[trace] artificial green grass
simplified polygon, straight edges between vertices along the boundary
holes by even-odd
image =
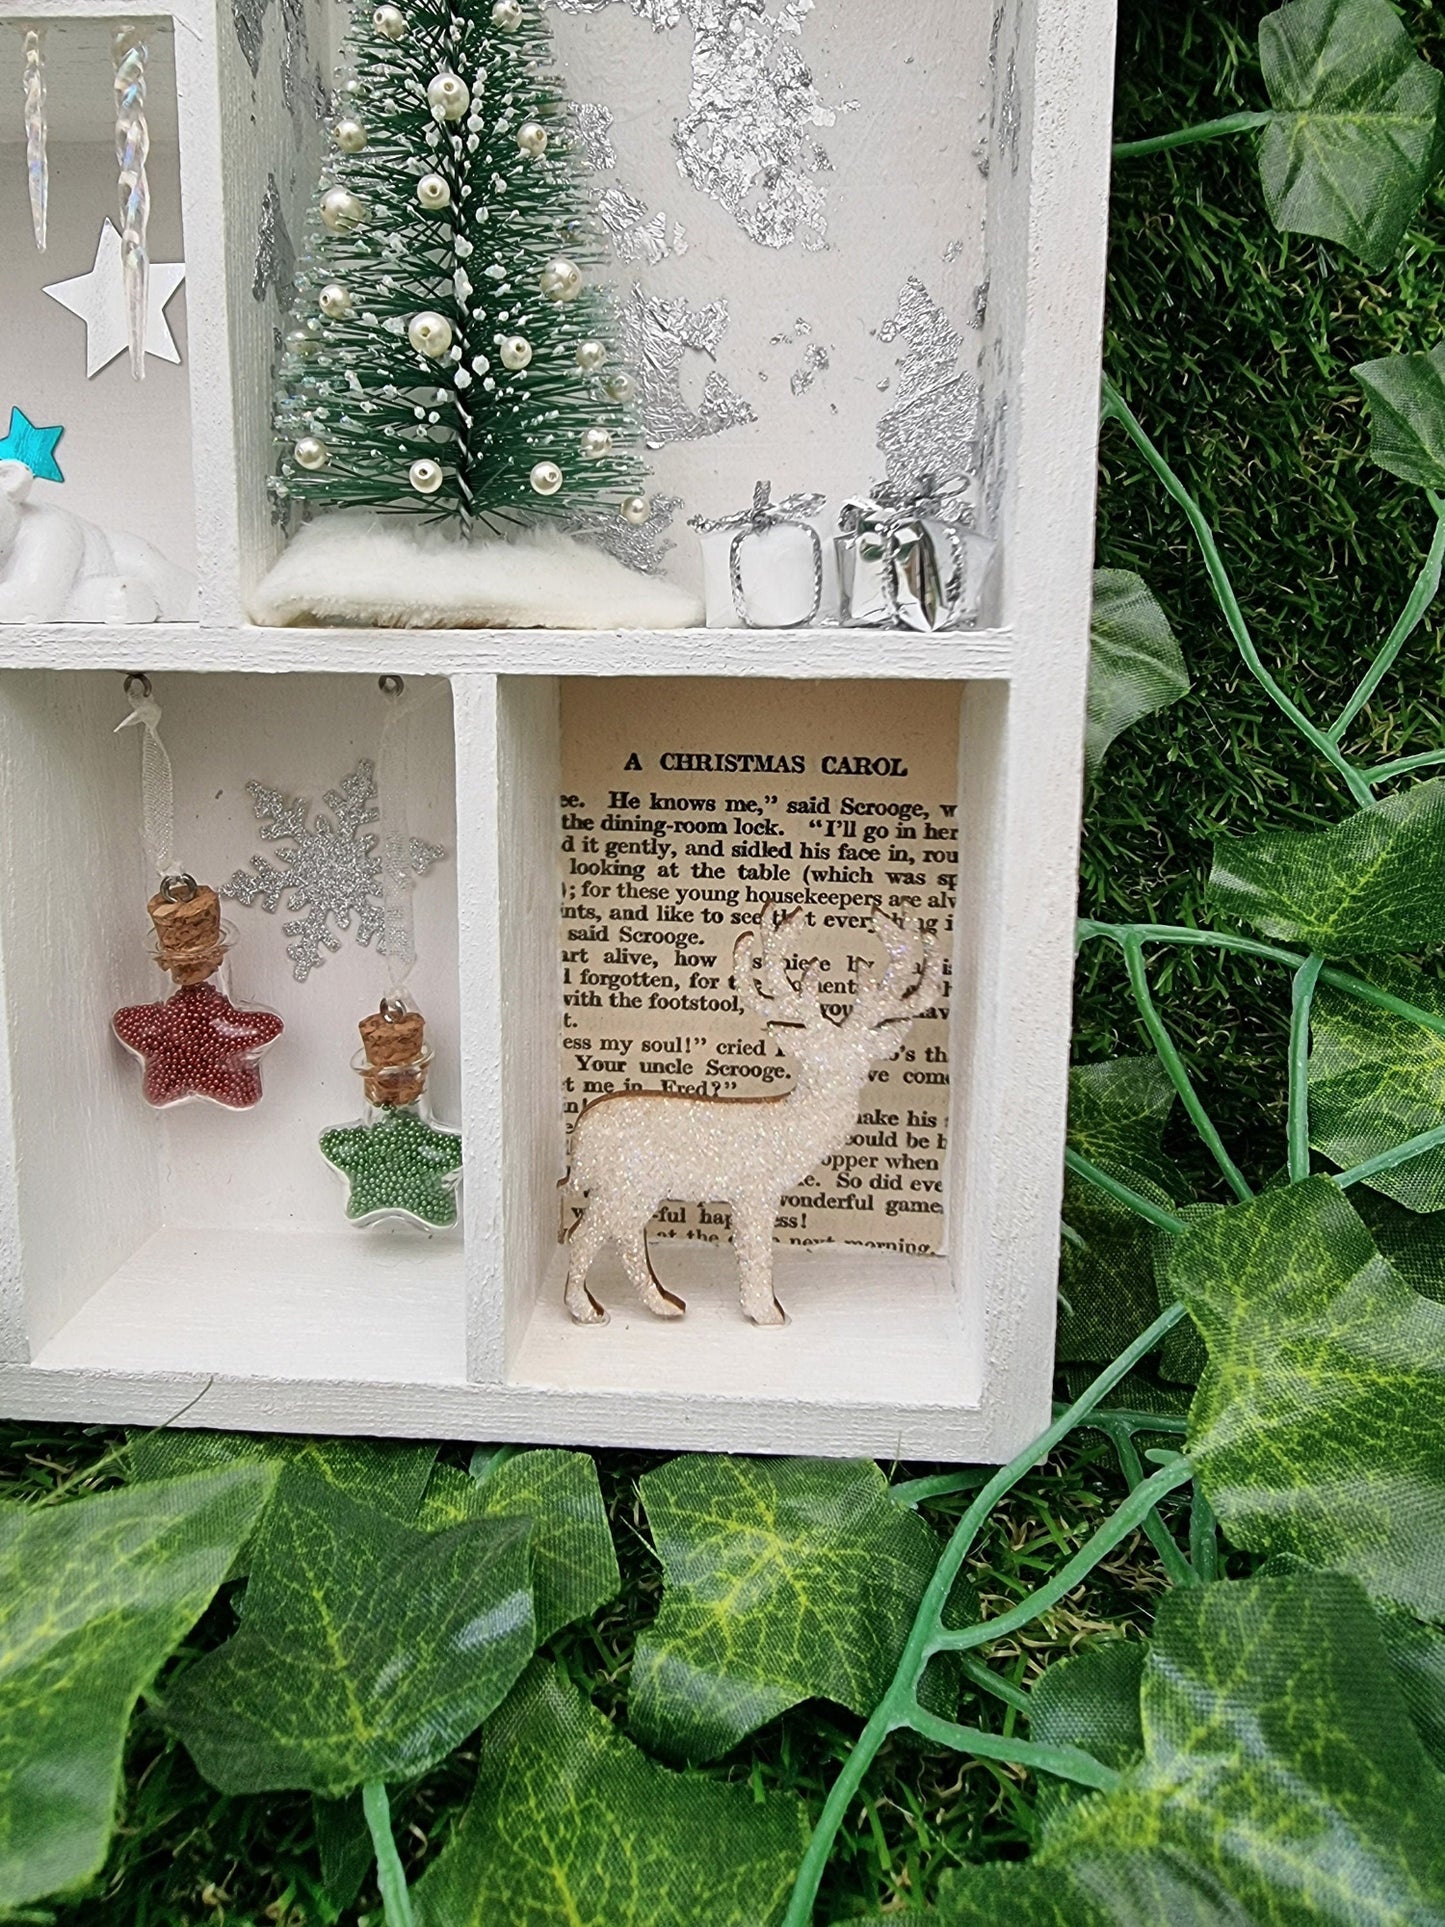
[[[1105,367],[1212,520],[1236,589],[1268,664],[1317,720],[1333,719],[1404,603],[1434,527],[1423,493],[1373,468],[1353,363],[1394,351],[1434,347],[1445,329],[1445,200],[1435,188],[1392,268],[1372,276],[1342,251],[1272,230],[1265,214],[1250,135],[1118,164],[1113,185]],[[1318,827],[1350,811],[1350,798],[1286,724],[1238,660],[1184,522],[1116,427],[1103,435],[1097,562],[1142,573],[1176,627],[1196,688],[1187,699],[1130,730],[1111,750],[1088,803],[1081,871],[1081,912],[1105,920],[1207,923],[1211,838],[1269,827]],[[1282,1164],[1288,987],[1281,975],[1198,951],[1158,956],[1155,989],[1226,1142],[1251,1179],[1264,1180]],[[1267,103],[1254,50],[1261,7],[1234,0],[1154,6],[1123,0],[1115,135],[1129,140]],[[1441,617],[1429,614],[1345,745],[1390,756],[1439,745],[1445,711]],[[1145,1048],[1116,954],[1096,945],[1085,950],[1077,989],[1075,1053],[1079,1062]],[[1400,10],[1422,55],[1445,67],[1445,9],[1429,0]],[[1208,1195],[1224,1195],[1187,1129],[1176,1123],[1169,1145]]]
[[[1106,358],[1110,373],[1212,517],[1239,593],[1269,662],[1317,716],[1335,712],[1404,599],[1431,531],[1421,495],[1371,468],[1352,362],[1398,349],[1434,346],[1445,320],[1445,205],[1436,192],[1396,266],[1376,277],[1315,243],[1274,235],[1265,215],[1248,138],[1125,164],[1115,177]],[[1239,665],[1182,522],[1115,430],[1103,445],[1098,561],[1143,573],[1175,624],[1197,685],[1192,696],[1116,743],[1088,802],[1080,903],[1085,914],[1119,920],[1208,921],[1204,892],[1213,835],[1334,819],[1349,806]],[[311,1802],[297,1797],[223,1798],[198,1779],[186,1756],[141,1715],[129,1746],[123,1820],[105,1876],[91,1897],[53,1909],[54,1927],[329,1927]],[[943,1869],[964,1860],[1023,1854],[1034,1835],[1033,1787],[1027,1775],[899,1737],[886,1748],[841,1836],[819,1903],[820,1922],[931,1896]],[[1283,1063],[1289,993],[1281,979],[1197,950],[1156,963],[1155,988],[1233,1153],[1252,1178],[1267,1178],[1283,1161]],[[1258,7],[1122,0],[1117,133],[1128,139],[1264,103],[1253,52]],[[1011,1602],[1060,1563],[1125,1491],[1104,1441],[1085,1432],[1022,1485],[995,1515],[967,1571],[992,1610]],[[636,1495],[636,1477],[656,1459],[608,1452],[598,1457],[625,1582],[619,1602],[552,1641],[552,1651],[610,1715],[624,1719],[632,1650],[656,1609],[660,1581]],[[1147,1631],[1161,1583],[1152,1549],[1136,1538],[992,1662],[1022,1681],[1083,1642]],[[798,1795],[815,1813],[859,1722],[816,1704],[775,1722],[714,1772]],[[1445,703],[1441,622],[1431,615],[1352,739],[1392,755],[1438,744]],[[73,1427],[0,1426],[0,1498],[46,1490],[100,1458],[117,1436]],[[1145,1048],[1113,953],[1086,950],[1078,988],[1076,1053],[1081,1061]],[[438,1851],[469,1789],[475,1756],[467,1748],[395,1802],[398,1837],[413,1875]],[[1445,9],[1427,4],[1403,10],[1424,54],[1445,68]],[[1212,1173],[1183,1130],[1172,1147],[1210,1195]],[[225,1637],[230,1609],[219,1603],[193,1637],[192,1650]],[[960,1717],[997,1725],[998,1708],[966,1689]],[[927,1508],[941,1530],[960,1514],[966,1496]],[[380,1908],[369,1886],[360,1904],[376,1926]]]

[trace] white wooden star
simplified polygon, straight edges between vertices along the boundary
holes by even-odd
[[[108,218],[102,226],[92,269],[86,274],[44,287],[44,292],[86,323],[86,377],[92,377],[127,349],[127,339],[120,234]],[[171,363],[179,363],[182,358],[163,312],[185,275],[184,263],[163,264],[152,262],[149,267],[146,354]]]

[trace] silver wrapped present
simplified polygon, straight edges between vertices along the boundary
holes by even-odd
[[[840,620],[847,627],[902,627],[929,632],[976,627],[995,545],[991,540],[943,514],[934,478],[926,475],[909,491],[888,483],[877,484],[869,497],[844,503],[835,544],[840,592]]]
[[[825,498],[820,494],[796,493],[774,502],[769,481],[757,482],[751,507],[716,519],[692,517],[690,525],[699,531],[702,551],[707,624],[711,627],[785,628],[806,625],[836,610],[836,565],[824,518]]]

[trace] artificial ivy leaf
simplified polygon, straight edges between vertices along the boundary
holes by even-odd
[[[1249,1551],[1289,1552],[1315,1565],[1351,1572],[1377,1597],[1431,1618],[1445,1613],[1445,1563],[1439,1556],[1445,1524],[1445,1309],[1409,1291],[1379,1254],[1364,1223],[1332,1182],[1317,1176],[1217,1212],[1179,1238],[1170,1254],[1169,1281],[1202,1330],[1210,1359],[1191,1408],[1187,1450],[1228,1537]]]
[[[352,1907],[376,1861],[375,1851],[359,1790],[340,1800],[330,1800],[318,1795],[312,1795],[312,1813],[324,1891],[333,1908],[342,1914]]]
[[[1111,1361],[1159,1314],[1152,1268],[1153,1240],[1151,1227],[1124,1206],[1071,1173],[1066,1177],[1063,1204],[1064,1234],[1060,1249],[1059,1310],[1054,1359],[1059,1364],[1082,1362],[1101,1364]],[[1135,1188],[1163,1205],[1170,1202],[1157,1186],[1135,1177]]]
[[[175,1646],[204,1611],[270,1496],[275,1474],[264,1467],[241,1466],[210,1474],[120,1491],[56,1506],[14,1507],[0,1517],[0,1909],[12,1909],[89,1877],[102,1865],[113,1820],[125,1733],[135,1704]]]
[[[1145,1754],[1115,1790],[1071,1802],[1028,1863],[965,1870],[945,1877],[937,1912],[886,1917],[972,1927],[1147,1927],[1255,1923],[1259,1927],[1441,1926],[1445,1919],[1445,1839],[1438,1822],[1445,1785],[1414,1732],[1366,1598],[1343,1574],[1321,1573],[1181,1589],[1163,1600],[1142,1677],[1139,1705]]]
[[[1314,999],[1309,1080],[1311,1144],[1344,1170],[1445,1122],[1445,1037],[1324,985]],[[1367,1181],[1372,1188],[1416,1212],[1445,1211],[1445,1149],[1414,1158]],[[1374,972],[1380,987],[1445,1018],[1445,986],[1398,963]]]
[[[1259,152],[1260,173],[1271,218],[1279,228],[1340,242],[1372,267],[1385,267],[1393,256],[1433,174],[1441,77],[1415,54],[1413,43],[1388,0],[1294,0],[1261,20],[1259,46],[1265,84],[1275,112],[1264,131]]]
[[[1094,776],[1111,742],[1133,723],[1183,697],[1191,683],[1180,649],[1165,614],[1141,577],[1131,571],[1100,569],[1094,571],[1085,757],[1088,774]]]
[[[636,1643],[629,1728],[651,1749],[695,1762],[715,1759],[764,1722],[805,1699],[821,1695],[867,1715],[888,1685],[941,1547],[929,1526],[890,1498],[884,1473],[873,1462],[688,1456],[644,1476],[638,1483],[667,1585],[655,1624]]]
[[[1115,1358],[1158,1314],[1153,1268],[1153,1232],[1150,1224],[1084,1179],[1070,1172],[1065,1181],[1060,1269],[1060,1305],[1056,1361],[1104,1363]],[[1152,1056],[1119,1058],[1070,1070],[1069,1144],[1093,1163],[1161,1206],[1171,1205],[1175,1175],[1162,1150],[1162,1134],[1176,1093],[1158,1059]]]
[[[1328,955],[1372,955],[1417,950],[1445,941],[1445,779],[1437,778],[1407,788],[1321,832],[1272,831],[1215,841],[1210,890],[1216,909],[1272,936]]]
[[[1069,1076],[1068,1140],[1071,1147],[1095,1164],[1129,1182],[1135,1174],[1148,1178],[1170,1195],[1177,1186],[1176,1173],[1162,1151],[1162,1136],[1176,1093],[1160,1061],[1155,1056],[1121,1057],[1071,1069]]]
[[[483,1731],[477,1788],[452,1841],[414,1890],[417,1927],[661,1927],[769,1927],[781,1914],[809,1831],[801,1805],[781,1795],[756,1798],[751,1789],[669,1770],[647,1759],[551,1669],[537,1666]]]
[[[1140,1686],[1147,1648],[1139,1641],[1110,1640],[1087,1647],[1076,1656],[1049,1665],[1029,1693],[1029,1737],[1036,1743],[1078,1747],[1105,1765],[1122,1771],[1143,1755],[1144,1741],[1139,1708]],[[1067,1809],[1086,1794],[1082,1787],[1041,1774],[1038,1789],[1038,1820],[1045,1839]]]
[[[586,1617],[618,1594],[621,1578],[594,1461],[585,1453],[540,1448],[495,1461],[480,1480],[446,1464],[435,1468],[418,1523],[432,1530],[480,1518],[522,1518],[531,1520],[532,1584],[537,1637],[544,1640],[562,1626]]]
[[[1377,1247],[1406,1285],[1422,1296],[1445,1304],[1445,1212],[1420,1215],[1396,1204],[1362,1184],[1352,1188],[1352,1203],[1368,1227]]]
[[[1371,433],[1370,457],[1378,466],[1408,482],[1435,489],[1445,488],[1445,346],[1444,342],[1431,351],[1392,355],[1355,365],[1351,371],[1364,392]]]
[[[395,1518],[410,1522],[415,1519],[438,1447],[404,1442],[273,1436],[168,1429],[132,1435],[127,1452],[131,1480],[144,1481],[240,1463],[297,1466],[312,1477]]]
[[[526,1521],[485,1519],[432,1535],[404,1525],[297,1471],[282,1482],[257,1536],[240,1629],[224,1646],[206,1655],[177,1679],[161,1710],[211,1784],[233,1793],[305,1788],[334,1798],[366,1782],[420,1774],[460,1743],[501,1700],[532,1655],[535,1639],[528,1574]]]
[[[1437,1767],[1445,1771],[1445,1633],[1401,1612],[1385,1609],[1379,1613],[1381,1634],[1410,1714],[1424,1747]]]

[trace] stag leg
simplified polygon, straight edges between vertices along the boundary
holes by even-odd
[[[592,1264],[611,1234],[605,1218],[596,1205],[589,1203],[582,1217],[574,1223],[568,1235],[569,1260],[564,1303],[573,1320],[580,1324],[605,1324],[609,1315],[586,1288],[586,1278]]]
[[[780,1199],[769,1199],[734,1205],[732,1213],[732,1239],[739,1266],[741,1301],[744,1314],[757,1325],[778,1326],[786,1323],[786,1315],[773,1293],[773,1235]]]
[[[628,1275],[644,1306],[655,1315],[664,1318],[678,1318],[684,1315],[686,1307],[683,1301],[660,1286],[652,1267],[648,1251],[644,1224],[619,1235],[618,1242]]]

